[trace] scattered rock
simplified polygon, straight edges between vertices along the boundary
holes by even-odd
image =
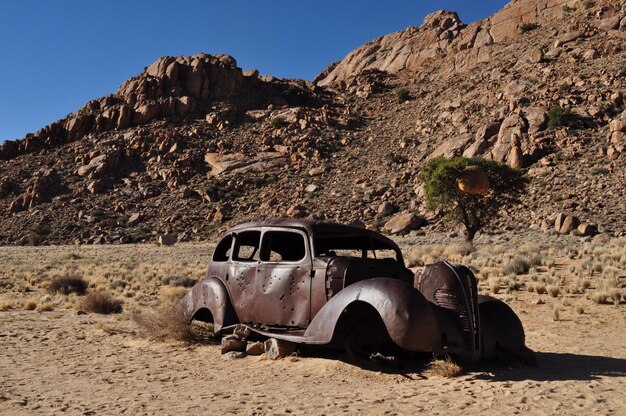
[[[234,351],[239,352],[245,352],[247,344],[247,342],[241,339],[235,335],[227,335],[222,338],[221,343],[221,353],[224,354]]]
[[[246,352],[244,351],[231,351],[229,352],[223,353],[222,357],[226,360],[237,359],[245,358],[246,356]]]
[[[264,345],[266,355],[268,359],[275,360],[283,358],[293,353],[297,350],[296,344],[291,343],[286,341],[271,338],[264,342],[266,343]]]
[[[244,325],[237,325],[234,330],[232,334],[242,340],[245,340],[250,336],[251,332],[250,328]]]
[[[127,224],[130,226],[134,226],[140,223],[143,219],[143,214],[139,213],[133,213],[129,218]]]
[[[257,342],[259,341],[255,342],[249,343],[246,349],[246,354],[252,356],[259,356],[265,353],[265,344],[262,342]]]
[[[578,233],[584,236],[593,236],[597,234],[598,230],[596,225],[592,224],[579,224],[577,228]]]
[[[572,215],[568,215],[564,213],[560,213],[556,215],[555,224],[555,230],[562,234],[567,234],[571,232],[576,229],[580,223],[580,220],[576,217]]]

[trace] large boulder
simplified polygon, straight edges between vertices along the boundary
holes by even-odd
[[[558,213],[555,219],[555,230],[562,234],[567,234],[571,232],[576,229],[580,225],[580,220],[575,216],[564,213]]]
[[[383,230],[389,233],[389,234],[402,235],[406,234],[413,230],[418,229],[422,224],[422,219],[412,213],[400,213],[393,216],[388,222],[383,225]]]

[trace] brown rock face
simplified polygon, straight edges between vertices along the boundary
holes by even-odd
[[[414,71],[438,58],[454,55],[452,63],[444,66],[443,71],[448,72],[467,70],[490,60],[490,47],[495,44],[513,39],[522,34],[521,27],[525,24],[532,23],[541,25],[563,15],[565,6],[576,6],[577,0],[514,0],[503,9],[489,18],[476,22],[468,26],[461,22],[457,14],[445,11],[436,12],[426,17],[423,24],[419,28],[413,27],[378,38],[356,49],[338,63],[331,64],[316,80],[318,86],[339,83],[365,70],[375,69],[397,74],[406,70]],[[542,50],[531,50],[527,57],[533,63],[540,63],[544,59]],[[581,37],[581,32],[576,36],[569,34],[561,41],[566,43]]]
[[[116,94],[92,101],[75,113],[42,129],[33,135],[16,142],[8,141],[0,146],[0,160],[12,159],[20,154],[29,153],[79,139],[87,134],[142,125],[161,117],[187,114],[199,107],[206,107],[215,100],[233,100],[239,98],[246,87],[254,86],[258,81],[253,77],[245,77],[233,58],[226,55],[215,55],[199,54],[194,56],[162,57],[151,65],[141,74],[128,80],[121,85]]]
[[[456,13],[445,11],[438,11],[427,16],[420,27],[411,27],[403,31],[381,37],[356,49],[332,69],[328,72],[327,76],[318,81],[318,85],[326,85],[346,80],[349,77],[363,71],[375,69],[392,73],[396,73],[421,67],[424,63],[445,55],[448,47],[466,25],[461,21]]]

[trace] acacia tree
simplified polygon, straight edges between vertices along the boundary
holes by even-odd
[[[502,207],[518,204],[525,189],[528,179],[523,172],[500,162],[478,158],[455,157],[451,159],[440,157],[431,160],[425,165],[421,173],[420,178],[424,186],[427,208],[434,211],[441,210],[449,220],[463,225],[466,230],[466,240],[471,242],[479,230],[497,218]],[[459,185],[459,180],[470,169],[478,169],[483,171],[488,180],[488,191],[482,194],[463,191]]]

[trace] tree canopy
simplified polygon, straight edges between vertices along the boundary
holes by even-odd
[[[465,225],[467,241],[472,241],[477,232],[498,217],[502,208],[519,203],[520,199],[529,180],[523,172],[500,162],[478,158],[455,157],[450,159],[440,157],[431,160],[425,165],[421,173],[420,178],[424,186],[427,208],[434,211],[441,210],[449,220]],[[482,170],[488,179],[488,191],[480,193],[471,193],[460,189],[459,182],[466,172],[473,169]]]

